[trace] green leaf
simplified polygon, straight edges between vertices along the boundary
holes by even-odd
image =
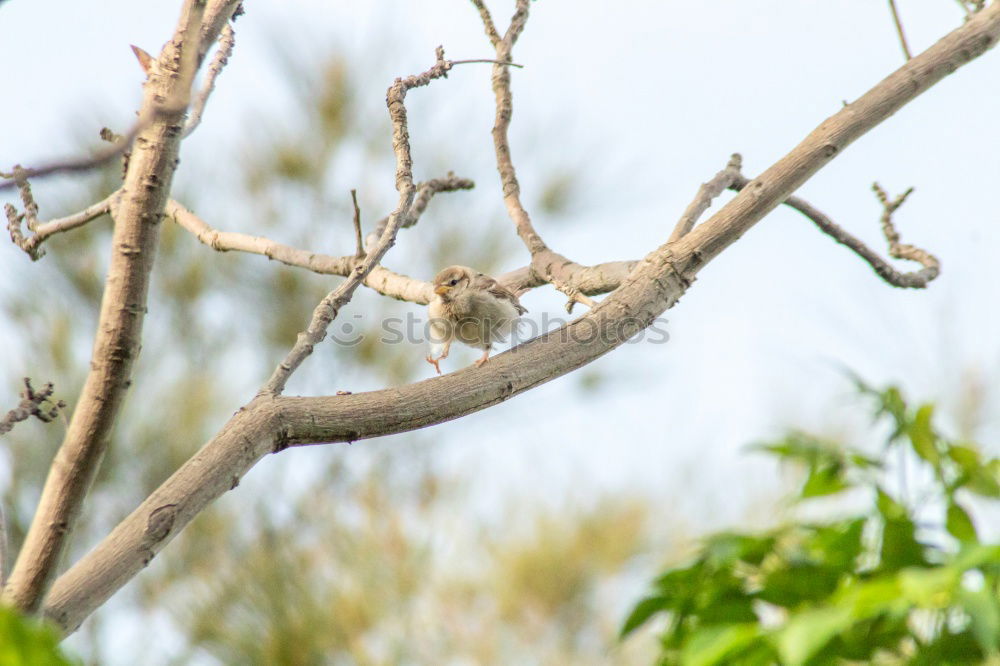
[[[968,490],[982,496],[996,499],[1000,498],[1000,459],[992,459],[987,463],[979,467],[969,474],[970,477],[964,486]]]
[[[0,607],[0,664],[7,666],[69,666],[73,663],[62,654],[58,647],[59,637],[53,628],[22,616],[12,609]]]
[[[959,552],[949,566],[954,569],[960,572],[989,565],[997,566],[1000,562],[1000,544],[981,544],[963,543]]]
[[[756,642],[760,637],[760,628],[755,624],[744,623],[740,624],[715,625],[703,628],[693,633],[681,653],[681,663],[685,666],[712,666],[716,664],[733,663],[728,657],[733,653]]]
[[[885,519],[882,534],[882,543],[880,553],[880,568],[884,571],[896,571],[905,567],[925,565],[924,546],[915,539],[915,524],[908,518],[902,519]]]
[[[880,487],[876,488],[877,493],[876,500],[876,506],[880,514],[887,520],[896,520],[908,518],[908,510]]]
[[[793,666],[799,666],[806,663],[811,657],[819,651],[835,636],[849,627],[853,621],[851,610],[843,607],[826,607],[795,614],[777,634],[777,648],[783,663]]]
[[[1000,655],[1000,601],[992,592],[989,587],[984,585],[980,590],[973,591],[962,587],[958,593],[958,600],[971,622],[970,628],[977,642],[985,654],[992,655]]]
[[[960,541],[978,542],[978,536],[974,525],[966,510],[960,505],[953,501],[950,501],[947,509],[946,524],[947,531],[953,536]]]
[[[906,404],[898,388],[890,386],[881,393],[875,395],[880,404],[878,411],[876,413],[877,416],[888,414],[892,418],[895,423],[896,427],[894,431],[889,437],[887,443],[890,444],[906,431],[908,423],[906,412]]]
[[[973,446],[952,444],[947,448],[947,455],[966,472],[970,474],[981,466],[979,452]]]
[[[858,518],[853,520],[817,527],[812,535],[803,545],[811,558],[821,563],[825,566],[846,573],[853,572],[857,557],[861,554],[863,547],[862,536],[867,519],[863,518]]]
[[[940,453],[937,448],[936,441],[937,439],[932,427],[933,405],[925,404],[918,409],[914,418],[906,427],[913,449],[917,455],[931,464],[937,469],[940,464]]]
[[[809,498],[834,494],[850,487],[844,476],[844,466],[838,461],[816,464],[811,468],[800,493],[802,498]]]
[[[620,630],[619,637],[623,638],[627,636],[644,624],[655,614],[661,612],[665,612],[669,610],[668,599],[662,596],[656,596],[643,599],[636,605],[628,617]]]
[[[960,572],[951,567],[937,567],[935,568],[911,568],[900,572],[898,576],[902,598],[920,608],[939,609],[947,608],[953,601],[961,580]]]
[[[794,563],[787,567],[771,571],[765,577],[762,583],[762,588],[758,594],[759,598],[770,603],[787,608],[796,606],[806,601],[819,601],[828,597],[836,588],[841,574],[838,570],[822,567],[812,563]]]

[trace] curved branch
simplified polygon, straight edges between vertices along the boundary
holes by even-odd
[[[235,415],[225,427],[91,551],[55,582],[46,604],[46,615],[68,631],[75,630],[87,615],[133,577],[201,510],[236,483],[262,456],[292,444],[371,437],[440,423],[497,403],[583,365],[616,347],[676,302],[700,268],[734,242],[844,148],[949,73],[993,46],[1000,34],[1000,3],[994,3],[883,81],[843,112],[827,120],[798,146],[748,185],[717,213],[675,243],[662,245],[641,261],[612,295],[575,322],[491,359],[491,363],[408,386],[370,393],[318,398],[257,397]]]

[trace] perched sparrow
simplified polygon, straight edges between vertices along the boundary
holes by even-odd
[[[527,311],[519,302],[516,296],[491,277],[464,266],[451,266],[440,271],[434,279],[434,296],[429,305],[431,352],[425,359],[441,374],[439,362],[448,356],[451,343],[456,340],[472,347],[483,349],[483,355],[475,363],[478,368],[488,361],[490,349],[494,341],[502,341],[517,328],[519,316]]]

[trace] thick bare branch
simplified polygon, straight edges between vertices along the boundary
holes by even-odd
[[[173,38],[166,44],[145,85],[140,117],[153,119],[137,134],[115,219],[109,266],[90,369],[66,434],[51,466],[35,516],[1,598],[28,613],[37,611],[49,586],[66,544],[80,514],[81,507],[106,450],[109,434],[131,380],[132,365],[139,349],[146,306],[149,276],[155,254],[158,230],[177,161],[184,111],[197,65],[199,40],[206,0],[186,0]],[[212,0],[213,6],[237,3]]]
[[[666,243],[637,264],[618,289],[591,311],[561,329],[539,337],[494,358],[483,368],[469,368],[411,385],[369,393],[313,398],[259,396],[236,414],[224,428],[118,526],[98,546],[57,580],[47,600],[46,615],[71,632],[98,606],[135,575],[201,510],[236,483],[263,456],[291,445],[358,439],[405,431],[447,421],[503,401],[582,366],[621,344],[675,303],[699,270],[761,219],[855,139],[867,132],[936,82],[993,46],[1000,35],[1000,3],[994,3],[875,87],[843,113],[827,120],[786,156],[747,185],[730,203],[675,243]]]

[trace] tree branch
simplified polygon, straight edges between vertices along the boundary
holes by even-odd
[[[32,260],[36,261],[45,255],[45,250],[39,246],[51,236],[77,228],[104,214],[109,213],[121,191],[116,191],[104,199],[79,212],[44,223],[29,224],[29,229],[33,229],[34,233],[29,237],[24,237],[20,228],[20,223],[26,214],[18,215],[14,207],[8,204],[4,207],[8,220],[8,229],[13,243],[27,253]]]
[[[137,135],[115,220],[110,260],[90,369],[62,444],[49,471],[39,505],[1,599],[28,613],[36,612],[52,580],[68,539],[78,519],[82,504],[105,452],[111,428],[130,382],[132,366],[139,349],[149,281],[161,219],[177,161],[184,112],[198,61],[197,52],[206,0],[186,0],[173,38],[166,44],[145,85],[140,117],[154,118]],[[236,5],[234,0],[212,0],[213,6]]]
[[[675,227],[669,239],[670,243],[676,241],[691,231],[697,221],[710,206],[712,201],[716,198],[741,176],[742,159],[739,154],[733,154],[724,169],[720,171],[709,181],[701,185],[695,198],[685,210]]]
[[[908,46],[903,27],[900,19],[895,0],[888,0],[889,6],[899,41],[905,57],[907,61],[913,57]]]
[[[41,391],[35,391],[32,386],[30,378],[25,377],[24,381],[25,389],[20,393],[21,399],[18,406],[8,412],[0,421],[0,435],[5,434],[13,429],[14,425],[33,416],[44,423],[48,423],[57,417],[61,410],[65,409],[65,402],[61,400],[55,401],[51,400],[54,388],[51,382],[47,383]],[[49,402],[51,406],[43,410],[42,406],[44,402]]]
[[[453,173],[449,172],[445,178],[432,179],[418,184],[414,200],[402,223],[400,228],[408,228],[414,226],[419,220],[433,196],[438,193],[472,189],[476,186],[473,181],[469,179],[456,177]],[[378,222],[374,230],[366,236],[365,245],[370,245],[376,242],[383,232],[390,218],[386,217]]]
[[[350,440],[405,431],[447,421],[503,401],[582,366],[621,344],[675,303],[697,272],[762,218],[844,148],[952,71],[985,52],[1000,37],[1000,3],[994,3],[876,86],[844,111],[825,121],[798,146],[749,184],[718,212],[675,243],[666,243],[642,259],[617,290],[585,315],[558,330],[539,337],[494,358],[483,368],[471,368],[403,387],[367,393],[317,398],[258,396],[232,418],[227,425],[90,552],[57,580],[46,602],[46,616],[71,632],[98,606],[135,575],[201,510],[236,483],[263,456],[291,445]]]
[[[195,98],[192,111],[186,125],[183,136],[187,137],[197,128],[201,121],[203,113],[209,97],[214,90],[216,80],[231,56],[235,45],[235,35],[234,28],[231,22],[226,22],[223,27],[218,39],[218,48],[208,69],[202,88]]]

